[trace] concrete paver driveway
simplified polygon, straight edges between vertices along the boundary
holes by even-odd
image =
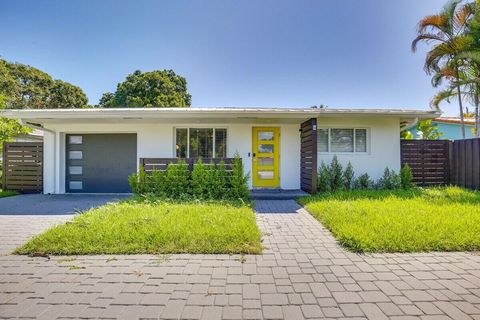
[[[57,215],[74,214],[80,211],[84,211],[94,207],[102,205],[108,202],[129,198],[129,195],[114,195],[74,194],[54,195],[32,194],[25,194],[16,196],[0,198],[0,215]]]
[[[171,319],[316,319],[326,318],[411,319],[480,319],[480,257],[466,253],[391,254],[359,255],[348,252],[339,246],[329,232],[302,208],[288,200],[284,202],[256,202],[257,221],[264,233],[263,242],[266,247],[264,254],[243,257],[236,255],[182,255],[160,256],[146,255],[124,256],[101,256],[34,258],[22,256],[0,256],[0,318],[32,318],[45,319],[68,318]],[[283,214],[278,212],[281,205],[292,210]]]
[[[14,249],[25,242],[31,237],[43,231],[56,224],[62,223],[72,218],[74,214],[109,202],[116,201],[129,197],[126,195],[51,195],[31,194],[0,198],[0,255],[4,255],[9,253]]]

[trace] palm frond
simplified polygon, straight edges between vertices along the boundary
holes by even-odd
[[[450,98],[456,96],[457,94],[454,90],[450,89],[446,89],[439,92],[433,97],[430,103],[431,107],[437,111],[441,111],[440,107],[439,106],[441,102],[446,101],[450,104]]]
[[[447,26],[447,20],[448,20],[446,16],[442,14],[438,14],[434,15],[430,15],[423,18],[418,24],[417,31],[419,34],[423,33],[428,29],[437,29],[443,31],[445,31]]]
[[[443,33],[432,34],[434,33],[423,33],[419,35],[412,41],[411,48],[412,52],[416,52],[417,46],[419,42],[423,41],[427,43],[434,41],[436,41],[443,42],[447,40],[442,34]]]

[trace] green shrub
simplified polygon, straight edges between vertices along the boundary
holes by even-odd
[[[249,191],[248,184],[249,174],[245,174],[244,171],[242,161],[238,153],[236,153],[233,160],[232,170],[230,178],[230,185],[229,183],[230,190],[229,194],[231,199],[240,199],[244,201],[248,201],[249,197]]]
[[[354,178],[354,172],[353,167],[349,161],[348,164],[343,173],[343,186],[345,190],[351,190],[353,186]]]
[[[223,160],[218,163],[216,167],[212,164],[208,173],[207,178],[209,182],[209,197],[212,199],[221,199],[229,197],[224,193],[227,189],[227,184],[228,174],[226,170],[224,161]]]
[[[149,192],[148,180],[148,176],[143,166],[140,166],[138,173],[132,173],[128,178],[129,183],[133,193],[138,194],[145,194]]]
[[[405,164],[402,168],[400,172],[401,186],[403,189],[407,190],[413,188],[413,176],[412,171],[409,165],[407,164]]]
[[[337,156],[335,155],[332,160],[331,164],[330,165],[330,185],[331,191],[337,191],[342,189],[344,184],[343,182],[343,178],[342,167],[338,160]]]
[[[390,190],[399,189],[401,186],[401,182],[400,175],[396,174],[394,170],[391,170],[387,167],[386,167],[383,175],[379,180],[377,184],[377,188],[379,189],[383,189]]]
[[[165,188],[168,198],[176,199],[180,199],[184,198],[190,194],[190,174],[187,165],[184,160],[179,160],[177,164],[170,163],[166,171],[165,178],[166,188]]]
[[[328,166],[322,161],[317,176],[317,181],[318,191],[323,192],[327,192],[331,191],[331,187],[330,170]]]
[[[191,183],[192,191],[192,196],[198,199],[207,199],[208,197],[209,182],[207,178],[207,170],[206,166],[200,158],[193,166]]]
[[[364,173],[354,180],[354,189],[358,189],[363,190],[371,189],[373,186],[374,182],[372,181],[367,173]]]

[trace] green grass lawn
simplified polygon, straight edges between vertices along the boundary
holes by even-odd
[[[140,202],[130,200],[119,203],[110,204],[93,209],[75,217],[72,221],[52,228],[36,237],[15,251],[18,254],[30,254],[34,253],[66,255],[79,254],[138,254],[193,253],[225,253],[229,254],[238,253],[261,253],[262,247],[260,240],[261,234],[257,226],[252,208],[245,206],[236,206],[225,204],[201,203],[187,204]]]
[[[340,192],[332,194],[324,194],[300,199],[299,201],[308,211],[328,228],[340,243],[355,252],[414,252],[437,251],[468,251],[480,249],[480,192],[469,191],[456,187],[447,187],[443,188],[419,189],[408,191],[362,191]]]
[[[18,195],[18,193],[13,191],[9,191],[0,189],[0,198],[5,197],[11,196]]]

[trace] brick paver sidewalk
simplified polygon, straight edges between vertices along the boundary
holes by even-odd
[[[331,234],[303,209],[291,201],[257,201],[256,206],[258,223],[264,234],[263,241],[266,249],[263,255],[251,256],[206,255],[138,256],[82,256],[70,261],[56,257],[51,259],[10,256],[0,257],[0,317],[36,317],[40,319],[72,318],[233,319],[271,319],[336,318],[405,319],[409,318],[436,319],[480,319],[480,257],[466,253],[396,254],[366,256],[349,253],[337,245]],[[279,213],[281,207],[290,212]]]

